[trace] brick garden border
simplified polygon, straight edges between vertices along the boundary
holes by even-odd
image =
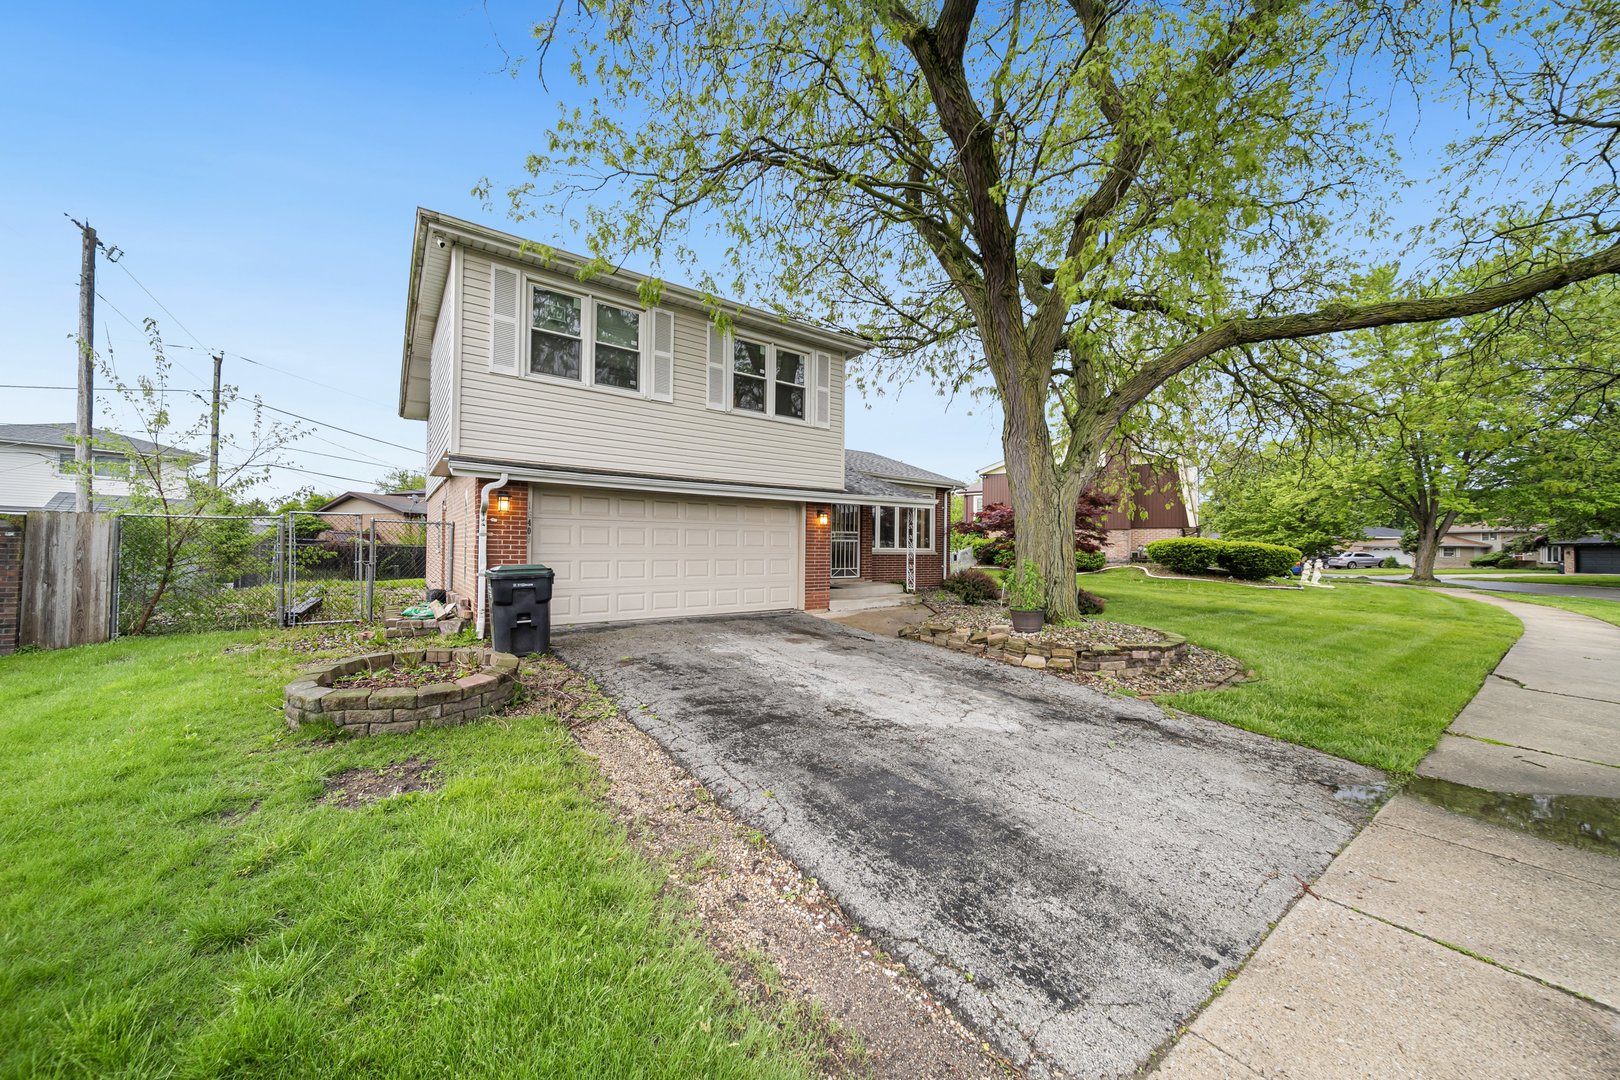
[[[370,654],[307,665],[302,676],[285,687],[285,718],[293,729],[308,721],[327,720],[353,736],[413,732],[424,726],[449,726],[464,723],[510,703],[517,687],[518,657],[479,648],[403,650]],[[332,681],[343,676],[392,667],[451,662],[480,664],[480,671],[456,680],[415,687],[333,688]]]
[[[898,636],[1029,668],[1063,672],[1164,671],[1187,656],[1189,645],[1184,637],[1164,632],[1160,641],[1122,645],[1103,644],[1083,647],[1061,644],[1047,644],[1030,637],[1013,634],[1009,623],[983,628],[964,627],[938,620],[929,620],[920,624],[902,628]]]

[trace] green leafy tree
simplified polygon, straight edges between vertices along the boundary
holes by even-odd
[[[263,533],[239,515],[252,508],[251,491],[269,479],[268,467],[283,449],[303,433],[299,427],[265,420],[255,401],[249,434],[244,440],[225,433],[220,440],[221,464],[216,482],[210,484],[195,466],[203,457],[189,448],[208,444],[209,411],[204,402],[189,419],[174,410],[174,402],[186,400],[170,384],[170,367],[156,323],[148,318],[145,326],[153,356],[153,373],[126,384],[109,364],[101,364],[102,373],[134,419],[140,445],[121,435],[105,434],[94,438],[95,448],[108,452],[95,475],[112,479],[128,489],[113,511],[121,515],[120,606],[131,614],[121,621],[121,633],[140,635],[158,627],[204,628],[158,618],[166,601],[183,588],[214,592],[240,574],[245,554],[261,541]],[[240,398],[235,387],[225,385],[221,390],[220,412],[223,419]]]
[[[696,270],[695,236],[706,230],[721,239],[732,276],[695,275],[707,292],[750,290],[794,315],[855,322],[875,343],[876,375],[926,375],[948,389],[992,383],[1003,412],[1003,443],[1024,552],[1044,574],[1053,618],[1074,616],[1072,507],[1153,397],[1190,393],[1179,380],[1204,361],[1272,343],[1379,326],[1442,320],[1495,309],[1620,268],[1608,147],[1619,112],[1612,91],[1612,0],[1590,0],[1575,11],[1484,5],[1461,21],[1443,4],[1302,5],[1279,0],[1167,4],[1024,0],[983,8],[972,0],[940,0],[915,8],[900,0],[797,6],[758,0],[693,0],[672,6],[632,0],[591,0],[558,7],[535,28],[542,68],[558,43],[571,48],[566,70],[590,95],[546,124],[547,149],[528,158],[532,180],[508,189],[514,217],[579,221],[601,266],[632,254]],[[1520,188],[1522,206],[1459,184],[1433,243],[1466,262],[1508,251],[1499,273],[1460,292],[1424,292],[1415,284],[1377,303],[1345,304],[1336,288],[1355,264],[1339,237],[1379,238],[1390,230],[1379,200],[1402,180],[1393,140],[1378,127],[1387,98],[1357,90],[1368,67],[1406,79],[1420,100],[1469,95],[1455,157],[1477,170],[1527,150],[1564,159]]]
[[[378,480],[375,486],[375,490],[382,493],[395,492],[421,491],[425,489],[425,477],[423,472],[402,467],[391,470]]]
[[[1202,530],[1228,540],[1248,540],[1297,548],[1307,557],[1326,556],[1342,542],[1359,537],[1365,527],[1380,523],[1388,514],[1387,509],[1364,498],[1342,463],[1312,447],[1288,443],[1270,445],[1257,454],[1234,452],[1210,470],[1212,490],[1200,513]]]

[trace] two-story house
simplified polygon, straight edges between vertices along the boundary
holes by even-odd
[[[78,474],[74,470],[76,425],[72,422],[61,423],[0,424],[0,511],[74,510]],[[129,485],[122,479],[125,454],[109,447],[96,446],[92,454],[93,470],[92,488],[95,509],[109,509],[129,495]],[[162,447],[146,440],[121,437],[113,441],[126,444],[140,455],[159,456],[179,470],[198,460],[196,455]]]
[[[1117,500],[1102,523],[1105,531],[1104,554],[1109,562],[1125,562],[1152,541],[1196,534],[1199,524],[1199,496],[1196,472],[1186,464],[1136,462],[1127,467],[1123,458],[1114,458],[1105,465],[1097,485],[1101,490],[1117,493]],[[988,506],[1012,503],[1005,462],[998,462],[979,470],[979,482],[963,492],[962,520],[972,521],[976,513]]]
[[[430,586],[482,605],[481,575],[489,566],[535,562],[555,569],[552,621],[562,624],[827,607],[835,577],[936,583],[944,562],[950,478],[875,455],[846,454],[844,443],[845,368],[868,344],[844,332],[721,301],[621,269],[601,271],[581,257],[538,247],[511,234],[419,209],[413,243],[399,402],[401,416],[427,421],[426,508],[429,520],[455,523],[454,556]]]

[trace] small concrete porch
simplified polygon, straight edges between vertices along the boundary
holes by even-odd
[[[877,608],[902,606],[916,602],[916,597],[906,592],[903,585],[896,583],[876,582],[861,578],[835,578],[830,583],[828,614],[837,614]]]

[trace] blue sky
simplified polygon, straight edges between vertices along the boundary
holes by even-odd
[[[120,375],[128,379],[152,366],[135,325],[151,315],[161,322],[178,386],[204,386],[209,364],[204,348],[227,350],[225,380],[273,405],[360,432],[369,439],[319,427],[287,455],[291,464],[335,477],[279,471],[269,490],[362,488],[392,465],[421,466],[421,456],[374,440],[420,447],[424,425],[399,419],[395,410],[412,218],[418,204],[504,228],[510,223],[481,209],[469,190],[484,175],[500,186],[517,178],[524,154],[541,146],[554,101],[532,76],[503,74],[501,49],[524,51],[532,4],[458,1],[444,4],[203,5],[99,4],[8,5],[0,20],[6,62],[0,66],[0,195],[10,256],[0,265],[5,317],[0,383],[68,385],[74,381],[79,235],[62,213],[90,219],[106,242],[126,252],[121,265],[98,266],[97,348],[111,344]],[[949,403],[919,383],[852,406],[847,417],[847,443],[964,478],[1000,456],[999,416],[992,405]],[[72,392],[0,389],[0,423],[72,420]],[[524,236],[578,249],[577,237],[545,234],[529,221]]]

